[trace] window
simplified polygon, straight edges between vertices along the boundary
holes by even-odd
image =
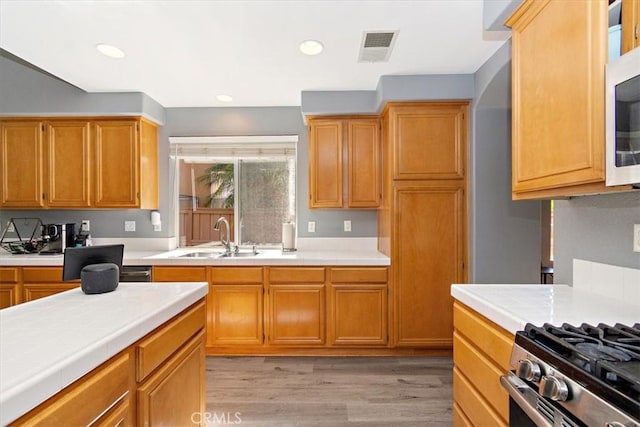
[[[295,179],[296,173],[296,149],[297,136],[265,137],[170,137],[172,158],[175,166],[176,210],[178,214],[176,227],[180,246],[193,246],[210,244],[220,240],[219,233],[212,228],[219,217],[225,216],[231,224],[233,241],[242,246],[279,247],[282,241],[282,223],[296,221]]]

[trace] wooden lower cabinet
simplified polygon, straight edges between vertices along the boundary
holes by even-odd
[[[269,344],[278,345],[297,345],[312,346],[325,345],[325,267],[299,267],[295,268],[281,267],[269,267],[267,292],[268,302],[268,319],[269,325],[268,340]]]
[[[205,367],[204,332],[202,331],[193,338],[180,350],[160,367],[155,373],[139,386],[137,392],[138,414],[138,426],[164,425],[168,426],[189,425],[195,424],[192,420],[195,415],[202,415],[205,411],[204,403],[206,399],[205,392]]]
[[[467,421],[474,425],[486,425],[507,426],[509,418],[509,395],[501,386],[499,378],[511,368],[509,362],[514,336],[500,327],[459,302],[454,302],[454,317],[454,412],[461,412],[454,416],[455,425],[468,425]]]
[[[65,291],[76,288],[80,286],[80,280],[65,282],[62,281],[62,267],[23,267],[22,274],[24,293],[23,301],[26,302],[49,296]]]
[[[106,419],[101,415],[113,407],[123,402],[124,407],[119,418],[124,422],[120,425],[134,425],[127,410],[131,394],[130,385],[130,374],[133,361],[132,351],[126,350],[103,364],[33,410],[10,425],[14,426],[83,425],[106,425],[104,422],[95,424],[95,420]]]
[[[205,357],[205,307],[203,299],[185,310],[147,335],[15,421],[9,426],[50,426],[54,425],[77,426],[143,426],[162,425],[171,426],[203,424],[206,406]]]
[[[331,276],[331,283],[329,287],[328,334],[329,344],[339,346],[383,346],[388,344],[388,326],[387,319],[388,305],[387,268],[371,268],[367,269],[345,268],[332,268],[330,272]]]
[[[153,282],[208,282],[207,271],[207,267],[179,267],[157,266],[152,266],[152,278]]]
[[[289,267],[267,266],[263,267],[209,267],[210,290],[207,300],[207,348],[210,354],[250,354],[300,352],[334,348],[388,347],[388,310],[387,267]]]
[[[269,302],[269,322],[270,328],[268,338],[269,344],[282,345],[323,345],[325,341],[325,284],[276,284],[270,285],[268,294]]]
[[[0,268],[0,309],[6,308],[18,304],[22,301],[22,288],[20,278],[20,271],[18,267],[8,267],[4,268]]]
[[[261,346],[264,342],[264,289],[263,280],[264,276],[263,267],[210,267],[209,273],[210,281],[208,300],[208,315],[207,346]]]
[[[393,287],[396,297],[395,325],[396,345],[403,347],[419,347],[437,349],[450,349],[452,345],[453,322],[452,309],[453,299],[450,295],[451,283],[464,283],[466,279],[465,268],[466,253],[465,238],[464,183],[455,181],[433,181],[395,182],[393,186],[394,218],[393,233],[395,237],[392,252],[397,255],[393,267]]]
[[[223,284],[210,286],[209,302],[211,309],[211,320],[207,340],[207,345],[261,345],[264,341],[263,314],[263,297],[264,289],[262,284]]]

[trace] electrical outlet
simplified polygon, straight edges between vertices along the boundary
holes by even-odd
[[[633,251],[636,252],[640,252],[640,224],[634,224],[633,235]]]
[[[316,221],[309,221],[308,224],[308,232],[311,233],[315,233],[316,229]]]
[[[136,228],[136,222],[134,221],[125,221],[124,224],[124,231],[129,232],[135,232]]]
[[[349,220],[344,220],[344,232],[351,232],[351,221]]]
[[[88,220],[82,220],[81,225],[82,232],[83,231],[90,231],[90,221]]]

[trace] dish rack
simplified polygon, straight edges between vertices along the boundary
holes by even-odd
[[[40,218],[32,218],[24,217],[22,218],[11,218],[4,229],[0,241],[0,247],[13,254],[22,254],[39,253],[45,243],[39,237],[41,235],[43,223]]]

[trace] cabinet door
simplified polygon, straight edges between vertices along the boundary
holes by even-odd
[[[622,0],[622,20],[621,24],[622,28],[621,53],[623,54],[635,48],[640,47],[640,0]]]
[[[330,289],[329,316],[329,338],[332,345],[370,345],[378,346],[387,344],[387,286],[379,284],[331,284]]]
[[[45,297],[75,288],[80,286],[80,281],[62,282],[62,267],[23,267],[22,273],[23,277],[23,287],[24,293],[23,300],[26,302]]]
[[[203,331],[190,341],[154,374],[139,387],[137,392],[138,412],[138,426],[170,426],[193,425],[194,414],[200,415],[203,421],[204,415],[206,398],[205,393],[205,367],[204,334]]]
[[[394,218],[393,269],[396,297],[396,340],[398,346],[413,346],[437,348],[451,348],[453,328],[453,300],[450,294],[450,284],[455,283],[464,283],[465,241],[464,215],[465,207],[462,184],[455,182],[402,182],[394,185]]]
[[[419,104],[420,103],[394,105],[389,108],[390,122],[390,135],[392,142],[392,179],[457,179],[464,178],[466,155],[466,119],[468,107],[468,103],[439,103]]]
[[[20,303],[22,299],[21,294],[20,284],[0,284],[0,309],[6,308]]]
[[[121,208],[132,208],[139,207],[140,172],[139,167],[139,144],[136,120],[126,121],[95,121],[95,198],[94,205],[98,207]]]
[[[40,208],[45,206],[43,179],[43,145],[44,123],[39,121],[8,121],[0,123],[0,160],[2,183],[0,189],[0,207]]]
[[[342,181],[343,159],[343,128],[341,120],[312,120],[309,126],[309,184],[310,208],[341,208],[343,204],[343,185]]]
[[[47,204],[51,207],[90,207],[90,131],[89,121],[51,121],[47,127],[47,143],[48,177]]]
[[[607,1],[527,1],[506,21],[512,28],[512,188],[515,198],[527,198],[526,192],[604,182],[604,78],[607,49]]]
[[[380,197],[380,125],[378,120],[360,120],[354,119],[348,121],[348,208],[375,208],[379,206]]]
[[[22,302],[22,293],[21,286],[19,282],[19,272],[17,267],[4,267],[0,269],[0,309],[12,306]]]
[[[154,266],[152,269],[152,278],[153,282],[207,282],[207,276],[206,267],[180,267],[158,266]]]
[[[207,345],[262,345],[264,336],[263,321],[263,284],[228,284],[226,285],[211,285],[209,295],[210,327],[208,327],[208,334]]]
[[[271,284],[269,290],[269,322],[270,326],[269,343],[279,345],[321,345],[325,343],[325,307],[324,284]]]

